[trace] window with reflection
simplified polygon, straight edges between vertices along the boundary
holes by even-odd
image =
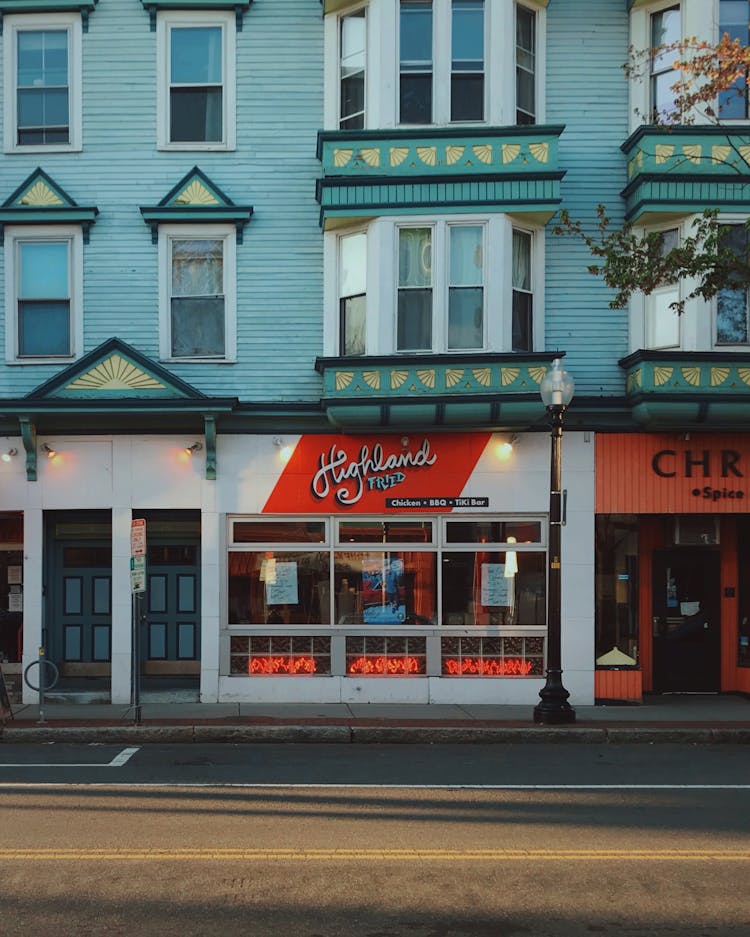
[[[329,617],[330,558],[328,552],[259,550],[259,551],[230,552],[228,566],[228,599],[230,624],[271,625],[309,625],[330,624]]]
[[[436,554],[432,552],[375,550],[369,551],[336,552],[334,568],[335,592],[335,621],[340,624],[385,625],[409,625],[424,626],[433,625],[437,622]]]

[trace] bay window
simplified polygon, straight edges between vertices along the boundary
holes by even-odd
[[[329,355],[359,355],[503,351],[531,352],[542,346],[543,334],[539,253],[544,241],[534,230],[515,227],[506,215],[422,217],[411,221],[381,217],[370,222],[366,230],[326,233],[326,308],[332,310],[327,319],[325,344]],[[377,277],[368,275],[368,268],[379,272]]]
[[[326,15],[326,128],[348,130],[487,122],[494,125],[531,124],[542,121],[542,89],[544,5],[540,0],[414,0],[370,0]]]

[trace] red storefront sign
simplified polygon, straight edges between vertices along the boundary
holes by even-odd
[[[737,434],[600,434],[596,438],[596,513],[653,513],[657,514],[720,513],[745,513],[750,511],[750,436]]]
[[[455,507],[472,507],[460,500],[467,483],[491,437],[490,433],[434,434],[433,435],[387,436],[306,435],[301,437],[263,509],[264,513],[396,513],[406,511],[450,512]]]

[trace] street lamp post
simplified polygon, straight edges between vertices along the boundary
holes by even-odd
[[[551,426],[550,491],[548,555],[547,665],[545,686],[539,691],[540,701],[534,709],[534,722],[545,724],[568,724],[575,721],[575,711],[568,702],[569,693],[562,684],[561,639],[561,543],[562,508],[561,465],[563,418],[574,392],[574,380],[562,367],[560,359],[554,359],[540,386],[540,392],[548,414]]]

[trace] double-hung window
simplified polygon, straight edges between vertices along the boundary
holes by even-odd
[[[399,22],[399,124],[425,124],[485,120],[485,0],[401,0]],[[443,88],[451,90],[443,96]]]
[[[160,13],[157,20],[158,47],[159,51],[158,140],[160,147],[174,149],[233,149],[235,145],[235,105],[234,82],[235,58],[235,15],[220,11],[179,13]]]
[[[159,237],[162,278],[161,354],[163,358],[185,360],[232,360],[234,353],[235,313],[235,231],[229,226],[204,226],[175,225],[160,226]]]
[[[652,14],[650,20],[650,47],[652,51],[650,62],[650,115],[653,122],[661,122],[673,120],[677,116],[672,86],[679,80],[679,74],[674,70],[675,50],[670,48],[673,44],[680,41],[682,37],[681,10],[678,4]]]
[[[512,235],[512,322],[511,327],[513,351],[529,352],[533,350],[534,333],[533,312],[533,272],[532,268],[533,250],[533,235],[527,231],[514,229]]]
[[[339,112],[339,125],[341,129],[360,129],[364,128],[366,82],[366,10],[362,8],[340,18],[339,25],[339,87],[340,91]]]
[[[81,321],[82,236],[80,230],[66,227],[9,227],[5,231],[6,303],[6,360],[19,362],[71,357],[80,345]]]
[[[518,3],[515,8],[516,24],[516,40],[515,53],[516,75],[516,124],[521,125],[536,124],[536,12]]]
[[[653,349],[679,348],[681,343],[680,317],[672,305],[680,299],[680,281],[667,281],[656,287],[646,299],[645,310],[645,338],[646,348]],[[660,253],[662,258],[679,246],[679,228],[661,230]]]
[[[366,271],[367,237],[366,232],[357,232],[341,237],[339,244],[339,317],[340,355],[364,355],[366,348]]]
[[[79,14],[7,15],[3,21],[3,36],[5,107],[4,144],[6,152],[33,151],[77,150],[81,148],[81,20]]]
[[[746,268],[750,259],[749,248],[749,229],[743,224],[733,224],[721,226],[722,239],[721,246],[730,250],[738,257],[739,263],[737,272],[729,277],[728,285],[718,292],[716,300],[716,333],[715,340],[717,345],[746,345],[750,343],[750,329],[748,313],[748,288],[746,280],[741,271]]]
[[[750,44],[750,2],[746,0],[719,0],[719,39],[725,34],[745,47]],[[719,93],[719,116],[722,120],[733,119],[746,120],[750,114],[750,107],[748,103],[748,83],[747,68],[735,82],[732,87]]]
[[[398,273],[396,351],[457,351],[482,349],[484,345],[484,225],[439,223],[428,227],[402,227],[398,229]],[[433,278],[433,257],[436,257],[437,277]]]

